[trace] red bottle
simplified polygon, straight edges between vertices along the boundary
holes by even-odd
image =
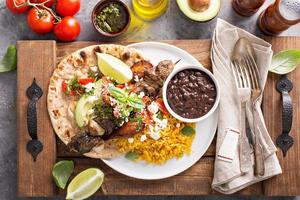
[[[232,5],[235,11],[239,14],[243,16],[250,16],[256,13],[260,7],[264,4],[265,0],[233,0],[232,3]]]

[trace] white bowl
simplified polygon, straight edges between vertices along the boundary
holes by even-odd
[[[218,82],[214,76],[210,71],[203,67],[195,66],[185,66],[183,67],[175,67],[173,71],[171,73],[167,78],[164,83],[163,88],[163,100],[166,107],[169,113],[174,117],[182,122],[193,123],[199,122],[204,120],[213,114],[216,109],[217,109],[220,99],[220,91]],[[216,88],[216,97],[215,102],[213,106],[209,111],[209,112],[202,116],[201,117],[192,119],[186,118],[183,117],[174,112],[169,105],[167,98],[167,87],[170,81],[175,75],[181,71],[185,70],[186,69],[195,69],[199,70],[203,72],[211,78]]]

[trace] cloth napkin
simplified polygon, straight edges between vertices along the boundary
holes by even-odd
[[[244,37],[248,38],[253,45],[257,56],[257,64],[261,77],[261,84],[264,89],[267,78],[268,68],[270,65],[273,53],[270,44],[259,38],[247,32],[228,23],[219,18],[213,35],[211,56],[214,75],[219,82],[221,94],[219,109],[218,130],[217,137],[216,154],[217,155],[226,135],[226,131],[228,128],[238,130],[240,129],[240,104],[237,99],[237,93],[233,75],[232,74],[230,65],[231,63],[231,56],[235,45],[239,38]],[[253,149],[249,146],[251,154],[251,159],[248,159],[249,165],[249,170],[242,173],[240,167],[240,157],[238,147],[235,149],[233,162],[228,162],[218,159],[216,155],[214,174],[212,185],[212,188],[217,191],[226,194],[234,193],[252,184],[269,178],[282,172],[276,153],[276,148],[269,135],[266,127],[261,109],[261,96],[256,106],[254,113],[250,101],[247,105],[247,114],[250,127],[253,131],[252,116],[255,115],[258,128],[259,130],[257,134],[260,139],[263,150],[264,163],[265,167],[265,174],[261,177],[254,176],[254,171],[253,167],[254,161]]]

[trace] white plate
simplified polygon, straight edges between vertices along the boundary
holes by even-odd
[[[218,108],[211,116],[204,121],[196,124],[196,135],[192,145],[192,151],[190,155],[185,155],[179,159],[174,158],[161,165],[147,164],[143,161],[135,162],[128,160],[122,156],[109,160],[103,160],[106,164],[115,170],[125,175],[136,178],[141,179],[148,180],[161,179],[173,176],[182,172],[194,165],[203,155],[206,151],[210,145],[214,137],[216,130],[217,126],[218,114]],[[143,54],[149,58],[153,65],[157,65],[160,61],[168,59],[174,62],[180,59],[182,60],[178,64],[178,66],[182,66],[191,65],[196,66],[203,67],[195,58],[185,51],[174,46],[169,44],[154,42],[143,42],[129,45],[129,47],[133,47],[140,50]]]

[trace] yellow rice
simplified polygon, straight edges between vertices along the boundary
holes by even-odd
[[[117,147],[119,152],[124,153],[131,152],[131,151],[135,152],[139,154],[139,160],[143,160],[147,162],[147,163],[162,164],[168,160],[174,157],[178,158],[182,157],[185,153],[190,155],[191,151],[191,148],[194,136],[186,136],[181,133],[181,129],[185,126],[188,125],[195,128],[195,124],[191,124],[183,123],[168,115],[169,116],[163,116],[168,119],[168,123],[167,128],[162,130],[160,133],[161,137],[156,141],[151,138],[148,134],[148,129],[146,128],[140,133],[135,135],[133,143],[129,143],[127,138],[121,138],[116,140]],[[147,135],[147,139],[142,143],[140,139],[143,134]],[[180,123],[180,127],[175,126]]]

